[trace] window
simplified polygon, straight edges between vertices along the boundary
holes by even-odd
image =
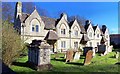
[[[39,32],[39,25],[32,25],[32,32]]]
[[[97,34],[98,39],[99,38],[99,34]]]
[[[90,42],[90,46],[92,47],[92,42]]]
[[[92,32],[90,32],[89,35],[89,37],[92,37]]]
[[[61,47],[64,48],[66,47],[66,42],[65,41],[61,41]]]
[[[36,26],[32,25],[32,29],[33,33],[35,31],[35,27]]]
[[[74,48],[77,49],[78,49],[78,42],[74,42]]]
[[[61,29],[61,34],[65,35],[65,29]]]
[[[75,30],[75,36],[78,36],[78,32],[79,31]]]
[[[40,26],[36,25],[36,32],[39,32],[39,27]]]

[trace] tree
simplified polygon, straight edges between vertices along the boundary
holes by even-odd
[[[23,12],[30,14],[32,13],[35,7],[34,3],[32,2],[24,2],[22,3],[23,7],[22,5]]]
[[[8,22],[12,22],[14,18],[14,9],[12,5],[12,3],[8,2],[2,2],[2,20],[7,20]]]
[[[77,22],[81,25],[85,25],[85,23],[86,19],[83,17],[78,15],[76,16],[72,16],[68,17],[68,21],[75,21],[73,20],[77,19]]]
[[[20,53],[22,50],[22,45],[23,47],[20,36],[15,30],[14,31],[13,24],[12,24],[7,21],[5,21],[1,24],[3,25],[2,32],[2,55],[3,57],[2,58],[4,63],[9,66],[9,64],[10,66],[12,62],[18,57],[19,57]]]
[[[22,6],[23,4],[23,12],[30,14],[32,13],[35,8],[37,9],[38,13],[42,16],[49,16],[48,11],[45,11],[47,10],[40,8],[42,7],[36,7],[34,3],[32,2],[23,2]]]

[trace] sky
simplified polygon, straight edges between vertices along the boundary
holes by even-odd
[[[37,7],[39,7],[47,11],[49,15],[49,17],[55,18],[59,18],[60,17],[60,13],[64,12],[65,13],[69,16],[73,16],[78,15],[84,17],[84,18],[92,21],[94,25],[95,24],[96,25],[97,24],[101,26],[102,25],[106,25],[108,28],[110,32],[110,34],[117,34],[118,32],[118,2],[34,2],[34,3],[37,9]],[[14,8],[15,7],[15,3],[13,3]]]
[[[64,12],[69,16],[71,16],[78,15],[86,18],[87,19],[92,21],[94,23],[92,24],[97,24],[101,26],[102,25],[106,25],[108,27],[111,34],[117,34],[118,32],[118,2],[37,2],[36,3],[35,2],[36,8],[40,6],[42,8],[48,11],[49,15],[54,18],[59,18],[60,15],[58,15],[61,11],[61,13]]]

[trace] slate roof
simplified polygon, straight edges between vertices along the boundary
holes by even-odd
[[[81,31],[82,34],[86,33],[85,29],[83,25],[80,25]]]
[[[93,26],[93,27],[94,33],[97,28],[97,26]]]
[[[88,24],[84,26],[85,30],[86,32],[90,24]]]
[[[62,13],[61,16],[59,19],[55,19],[43,16],[41,16],[41,18],[45,24],[45,29],[55,29],[56,26],[61,19],[62,17]],[[22,17],[20,19],[21,22],[24,23],[25,23],[25,21],[30,15],[31,14],[23,13],[22,12]],[[86,33],[86,29],[89,27],[87,26],[84,28],[85,27],[79,24],[81,29],[81,33]],[[66,22],[68,23],[70,28],[71,28],[72,24],[73,26],[74,21],[68,21],[70,22]]]
[[[22,15],[20,19],[21,22],[24,23],[25,23],[25,21],[29,16],[31,14],[23,13],[22,14]]]
[[[45,29],[55,29],[56,20],[52,18],[41,16],[42,19],[45,24]]]
[[[102,36],[101,43],[105,43],[107,40],[103,37]]]
[[[86,42],[90,40],[86,34],[83,34],[82,38],[80,42],[81,43],[83,43],[85,41]]]
[[[56,32],[52,30],[50,30],[47,34],[45,38],[43,39],[46,40],[58,40],[58,36]]]
[[[70,21],[69,24],[69,28],[71,28],[75,20],[74,21]]]

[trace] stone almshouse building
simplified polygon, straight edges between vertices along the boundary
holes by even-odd
[[[23,13],[22,10],[22,4],[21,2],[17,2],[15,12],[15,22],[14,26],[17,31],[21,34],[21,38],[26,41],[24,42],[31,43],[33,39],[42,40],[47,39],[51,41],[51,42],[55,40],[57,41],[54,44],[54,52],[57,51],[65,51],[71,48],[75,49],[82,48],[85,46],[90,46],[94,48],[98,46],[96,45],[105,44],[106,46],[110,46],[109,30],[108,29],[104,24],[101,29],[97,26],[99,25],[93,26],[92,26],[90,21],[88,20],[86,21],[85,26],[78,24],[77,20],[71,21],[70,22],[67,20],[67,16],[66,14],[62,14],[59,19],[55,19],[47,17],[41,16],[40,16],[35,8],[31,14]]]

